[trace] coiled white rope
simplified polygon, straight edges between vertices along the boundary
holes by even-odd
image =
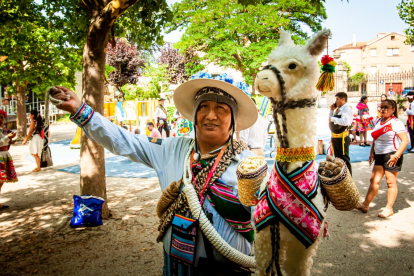
[[[201,230],[203,231],[207,238],[210,242],[220,253],[231,261],[240,265],[244,267],[254,268],[256,267],[255,256],[249,256],[239,251],[228,244],[220,235],[213,226],[205,214],[200,203],[198,198],[197,193],[192,183],[191,178],[191,155],[194,145],[194,141],[190,146],[188,153],[187,153],[184,165],[184,173],[183,178],[184,186],[183,191],[185,192],[192,214],[195,218],[199,220]]]
[[[57,106],[61,105],[63,102],[70,99],[70,95],[66,95],[62,90],[54,86],[51,86],[47,91],[47,92],[49,95],[50,102],[54,105]],[[63,95],[65,99],[63,100],[57,99],[52,96],[50,92],[51,92],[52,89],[60,91],[62,95]]]

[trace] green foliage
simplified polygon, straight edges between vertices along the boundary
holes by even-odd
[[[57,118],[57,122],[64,123],[69,123],[71,122],[70,118],[71,114],[66,114],[64,115],[58,119]]]
[[[173,115],[176,109],[176,107],[174,106],[168,106],[167,109],[167,114],[169,118],[173,118]]]
[[[162,27],[172,19],[172,13],[167,4],[166,0],[141,0],[136,2],[125,11],[115,22],[113,28],[115,37],[127,37],[129,41],[134,43],[141,47],[148,48],[155,42],[160,45],[163,45]],[[46,14],[50,19],[59,23],[61,28],[66,34],[66,41],[72,45],[77,45],[80,52],[81,52],[88,36],[88,30],[91,23],[91,19],[99,14],[111,1],[107,0],[90,1],[74,0],[63,0],[59,1],[51,0],[42,0],[42,6]],[[129,2],[127,1],[118,1],[121,2]]]
[[[166,92],[166,89],[168,89],[169,83],[168,74],[167,70],[166,65],[162,65],[148,64],[144,69],[143,75],[147,81],[144,80],[137,83],[139,84],[130,84],[124,85],[121,89],[124,94],[125,100],[130,100],[152,98],[159,98],[159,94],[162,92]]]
[[[349,77],[351,71],[351,67],[350,66],[346,61],[342,61],[344,65],[347,69],[346,73],[347,71],[347,76]]]
[[[105,78],[108,79],[108,75],[112,72],[116,70],[115,68],[107,64],[105,64]]]
[[[49,86],[56,85],[62,85],[73,88],[75,83],[75,72],[79,67],[81,59],[76,50],[65,42],[65,33],[52,21],[48,21],[42,12],[41,6],[32,1],[24,0],[5,0],[0,2],[0,56],[7,56],[7,59],[0,63],[0,84],[9,86],[8,93],[15,93],[17,83],[32,90],[37,94],[42,97]]]
[[[357,86],[362,83],[362,82],[366,80],[366,77],[364,73],[360,72],[357,73],[349,78],[349,85],[353,86]]]
[[[403,96],[399,95],[397,95],[397,97],[396,102],[399,109],[401,109],[404,105],[404,104],[407,100],[407,98]]]
[[[405,30],[404,31],[407,37],[405,44],[410,45],[414,45],[414,1],[412,0],[402,0],[400,4],[397,7],[399,14],[400,18],[406,23],[410,26]]]
[[[145,67],[143,76],[146,77],[151,78],[147,87],[147,92],[154,96],[151,98],[158,97],[161,92],[166,92],[169,86],[169,77],[166,65],[160,65],[156,66],[155,64],[150,64]]]
[[[142,86],[135,84],[125,84],[121,89],[124,94],[124,99],[127,100],[134,100],[140,98],[150,98],[150,96],[146,97],[147,96]]]
[[[244,6],[251,5],[256,5],[262,3],[273,3],[278,1],[274,1],[268,0],[269,1],[257,0],[238,0],[238,3]],[[309,5],[313,5],[315,7],[319,10],[323,9],[323,5],[325,2],[325,0],[306,0],[304,1],[309,3]],[[346,1],[349,2],[349,0]]]
[[[174,45],[183,53],[190,48],[206,54],[202,58],[208,62],[213,62],[225,68],[232,68],[240,71],[248,84],[252,84],[256,73],[276,45],[279,38],[279,32],[281,28],[291,32],[296,43],[303,43],[308,36],[301,26],[306,25],[314,32],[320,30],[322,20],[326,18],[326,14],[323,8],[319,10],[304,0],[257,1],[255,5],[244,6],[236,0],[210,1],[197,0],[184,0],[173,5],[174,18],[168,30],[185,29],[182,39]]]

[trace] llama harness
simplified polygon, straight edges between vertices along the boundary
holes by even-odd
[[[320,230],[322,226],[323,216],[311,200],[317,193],[319,186],[316,166],[314,148],[290,148],[287,137],[286,115],[285,110],[288,109],[311,107],[316,104],[316,98],[310,99],[304,99],[296,101],[286,99],[286,93],[285,82],[279,70],[274,65],[267,65],[263,70],[269,69],[275,73],[281,86],[282,96],[282,101],[276,101],[272,98],[269,98],[272,103],[274,111],[281,116],[281,126],[280,128],[278,116],[274,116],[277,134],[281,147],[278,147],[278,154],[265,191],[261,195],[257,207],[254,212],[253,218],[257,231],[259,231],[269,225],[277,224],[280,220],[288,230],[300,241],[304,244],[306,248],[313,244],[319,235]],[[289,162],[295,162],[297,161],[306,161],[302,167],[290,173],[286,173],[286,169]]]
[[[284,173],[280,168],[276,162],[274,168],[271,173],[269,181],[266,189],[261,196],[258,204],[254,212],[253,219],[258,232],[267,226],[279,221],[300,241],[303,243],[306,248],[313,244],[319,235],[322,224],[323,216],[311,201],[318,191],[319,183],[317,173],[317,166],[314,160],[307,162],[303,167],[288,174]]]

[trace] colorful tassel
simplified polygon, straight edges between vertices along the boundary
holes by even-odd
[[[321,60],[322,66],[321,71],[322,69],[322,73],[320,77],[316,86],[317,89],[322,92],[331,91],[334,89],[335,83],[333,74],[335,70],[336,63],[333,58],[328,55],[324,55]]]

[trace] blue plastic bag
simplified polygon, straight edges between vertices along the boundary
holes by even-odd
[[[102,210],[102,204],[104,203],[104,199],[96,196],[81,196],[73,195],[74,203],[74,207],[73,216],[71,220],[70,227],[92,227],[102,225],[102,218],[101,214]]]

